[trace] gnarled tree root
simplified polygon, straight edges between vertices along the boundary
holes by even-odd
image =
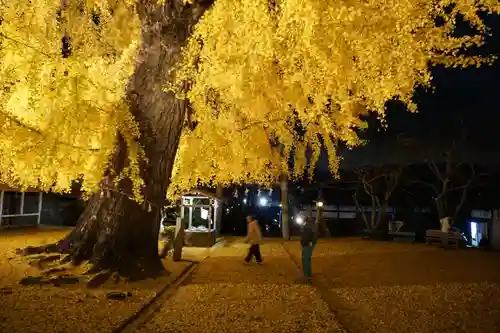
[[[83,251],[76,247],[69,246],[69,242],[68,237],[60,241],[52,244],[37,246],[29,246],[25,248],[16,250],[17,254],[27,257],[30,261],[30,265],[36,267],[41,271],[39,276],[32,276],[22,280],[20,284],[52,284],[56,285],[67,284],[74,284],[77,279],[82,279],[78,277],[69,276],[67,264],[71,263],[73,267],[89,263],[89,268],[83,274],[89,288],[97,288],[101,286],[111,279],[116,283],[122,278],[126,278],[129,281],[135,281],[148,278],[156,278],[170,273],[166,271],[158,256],[158,261],[152,260],[133,260],[125,266],[117,266],[108,265],[104,262],[91,262],[96,258],[82,256],[83,253],[91,253],[88,251]]]

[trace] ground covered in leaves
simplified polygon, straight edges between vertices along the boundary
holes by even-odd
[[[253,284],[246,283],[242,284],[219,283],[215,284],[197,284],[183,286],[173,297],[168,300],[160,312],[144,327],[140,328],[137,332],[200,332],[209,333],[232,332],[329,332],[334,333],[343,331],[329,310],[327,305],[313,287],[305,285]]]
[[[471,250],[443,250],[437,247],[415,244],[370,241],[355,238],[320,240],[313,254],[313,285],[303,284],[300,278],[300,244],[296,241],[266,240],[262,247],[263,265],[242,262],[249,246],[240,239],[230,239],[225,246],[218,246],[210,250],[186,248],[183,254],[184,258],[203,260],[184,283],[143,326],[136,329],[136,333],[161,332],[345,332],[354,333],[463,332],[471,333],[500,332],[500,253]],[[110,280],[97,289],[88,289],[86,283],[64,284],[20,285],[19,281],[24,277],[49,270],[50,263],[42,263],[43,268],[28,263],[41,261],[15,255],[15,249],[29,245],[47,244],[62,237],[68,230],[51,230],[42,232],[0,233],[0,322],[0,332],[110,332],[152,298],[158,289],[188,266],[187,262],[175,263],[168,260],[164,262],[171,275],[161,279],[131,284]],[[57,276],[68,274],[81,278],[82,268],[68,268],[63,272],[53,273]]]
[[[393,333],[414,332],[463,332],[471,333],[500,332],[500,253],[473,249],[443,250],[438,247],[421,244],[411,244],[369,241],[357,239],[332,239],[320,241],[314,251],[313,260],[313,276],[318,289],[334,310],[340,323],[350,332],[389,332]],[[294,241],[286,244],[287,250],[292,253],[296,260],[300,260],[300,245]]]
[[[261,248],[263,262],[260,266],[254,262],[247,264],[243,261],[249,246],[238,239],[225,247],[214,250],[197,268],[193,274],[177,292],[164,304],[162,308],[145,326],[138,328],[136,332],[180,333],[197,332],[211,333],[232,332],[325,332],[337,333],[344,332],[315,287],[300,283],[300,271],[279,241],[267,240]]]
[[[135,283],[129,283],[123,280],[110,279],[97,288],[89,288],[88,282],[91,277],[85,275],[86,266],[72,267],[70,263],[58,266],[57,261],[40,262],[40,258],[54,256],[54,254],[35,255],[25,257],[16,254],[16,249],[31,246],[49,244],[60,239],[71,230],[66,228],[54,229],[4,231],[0,232],[0,332],[26,332],[35,333],[50,332],[54,333],[81,332],[110,332],[152,299],[159,289],[177,277],[190,263],[186,262],[172,262],[169,258],[163,262],[170,274],[155,280],[147,280]],[[20,284],[22,280],[25,284]]]
[[[261,248],[263,263],[259,266],[254,261],[249,264],[244,263],[243,259],[247,253],[249,245],[245,244],[241,240],[237,240],[228,246],[219,248],[211,252],[208,258],[203,261],[197,268],[195,272],[188,281],[190,284],[202,284],[229,283],[240,284],[244,283],[255,284],[296,284],[300,276],[299,271],[294,263],[289,256],[280,242],[274,241],[267,241]]]

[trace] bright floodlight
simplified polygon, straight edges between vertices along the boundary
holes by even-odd
[[[260,198],[259,202],[261,206],[267,206],[268,201],[267,198],[263,197],[261,198]]]
[[[322,201],[318,201],[317,203],[316,201],[316,206],[319,207],[323,207],[323,202]]]
[[[295,220],[298,225],[302,225],[304,223],[304,219],[300,216],[297,216],[295,219]]]
[[[245,204],[247,203],[247,199],[245,197],[243,200],[244,205]]]

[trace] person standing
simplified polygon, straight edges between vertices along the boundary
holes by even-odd
[[[257,220],[256,220],[251,216],[247,216],[247,232],[246,243],[250,243],[250,247],[248,253],[244,260],[248,264],[254,256],[257,263],[260,264],[262,263],[262,257],[260,251],[260,244],[262,240],[262,236],[260,228]]]
[[[312,272],[311,263],[312,253],[317,241],[317,235],[316,226],[312,218],[307,218],[303,227],[301,236],[302,256],[303,273],[305,278],[310,281],[312,277]]]
[[[441,247],[444,248],[448,248],[448,234],[450,227],[449,217],[445,217],[440,220],[441,228]]]

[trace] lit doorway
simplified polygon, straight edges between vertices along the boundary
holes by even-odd
[[[477,247],[479,245],[478,232],[478,223],[476,222],[470,222],[471,238],[471,244],[473,247]]]
[[[471,242],[471,246],[474,247],[478,247],[481,241],[481,239],[488,236],[487,223],[485,222],[480,222],[472,221],[470,222]]]

